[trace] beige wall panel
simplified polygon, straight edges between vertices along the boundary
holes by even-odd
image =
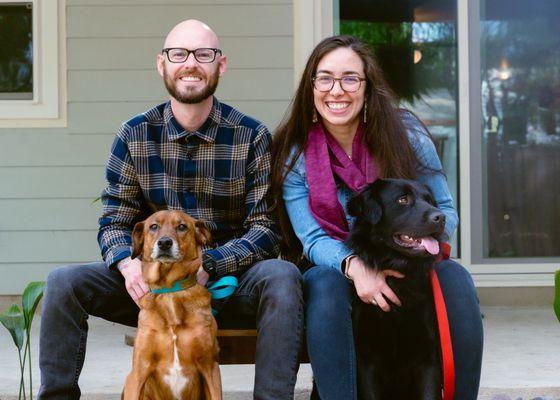
[[[0,194],[0,199],[15,199],[80,198],[93,199],[97,197],[105,184],[104,173],[104,167],[78,167],[6,167],[0,168],[0,180],[2,187]],[[4,229],[4,224],[0,222],[0,229]],[[21,209],[22,213],[28,211]]]
[[[284,4],[259,4],[246,5],[222,5],[218,7],[214,5],[163,5],[155,8],[153,4],[145,6],[71,6],[67,8],[68,27],[68,38],[83,37],[160,37],[178,22],[188,18],[195,18],[207,22],[216,32],[220,37],[231,36],[292,36],[293,32],[292,23],[292,6]]]
[[[2,264],[19,263],[50,263],[61,264],[77,263],[101,260],[101,254],[96,240],[97,230],[92,230],[88,231],[57,231],[43,232],[39,231],[35,232],[0,232],[0,251]]]
[[[128,70],[155,70],[156,56],[163,46],[163,36],[156,38],[75,38],[68,40],[68,70],[105,70],[109,69]],[[292,36],[283,36],[281,37],[251,37],[237,38],[227,37],[221,40],[221,47],[228,59],[228,68],[232,69],[247,68],[253,69],[262,68],[293,68]]]
[[[89,198],[69,199],[8,199],[0,200],[0,206],[4,215],[0,224],[0,228],[3,232],[14,231],[34,231],[81,230],[98,229],[97,221],[101,213],[101,205],[100,201],[94,202],[97,195]]]
[[[59,134],[54,131],[36,135],[32,134],[16,134],[1,132],[0,137],[0,167],[8,166],[101,166],[105,164],[110,152],[110,148],[114,138],[110,135],[98,135],[84,136]],[[69,186],[75,182],[67,182]]]
[[[124,101],[131,99],[157,102],[168,97],[160,78],[155,71],[69,71],[68,78],[70,84],[68,97],[70,101],[92,101],[96,102],[107,101]],[[289,100],[292,95],[291,81],[292,69],[266,70],[234,70],[228,71],[221,80],[216,93],[220,99],[227,102],[234,100]]]
[[[47,274],[61,264],[53,263],[35,263],[31,264],[25,263],[10,263],[8,264],[0,264],[0,276],[4,277],[9,276],[9,279],[4,279],[0,280],[0,295],[6,295],[21,294],[29,282],[46,280]]]

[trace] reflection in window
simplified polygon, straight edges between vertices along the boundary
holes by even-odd
[[[32,42],[32,3],[0,3],[0,55],[0,100],[21,99],[33,99],[33,59],[32,55],[33,51]]]
[[[534,0],[530,2],[523,0],[481,0],[481,65],[483,129],[483,140],[487,191],[486,204],[487,225],[485,243],[485,257],[539,257],[560,255],[560,187],[557,183],[560,172],[560,54],[560,2],[547,0]]]
[[[386,0],[339,0],[340,33],[353,35],[359,37],[370,45],[378,60],[391,87],[397,96],[402,106],[411,109],[426,123],[433,137],[445,170],[456,208],[458,204],[458,190],[457,167],[458,163],[457,112],[457,41],[456,0],[413,0],[395,2]],[[453,244],[454,252],[459,248],[455,240]]]

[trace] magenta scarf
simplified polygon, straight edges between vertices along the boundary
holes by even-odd
[[[310,129],[306,146],[304,150],[306,175],[309,188],[309,207],[314,217],[327,234],[333,238],[341,241],[345,240],[349,232],[349,228],[343,207],[338,201],[335,175],[346,184],[348,188],[354,192],[358,192],[366,185],[376,180],[379,176],[379,169],[373,158],[369,154],[365,145],[362,140],[363,126],[359,125],[352,143],[352,158],[351,160],[333,136],[325,131],[321,123],[315,123]]]

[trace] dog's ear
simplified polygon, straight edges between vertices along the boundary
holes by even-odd
[[[367,209],[364,214],[366,218],[372,225],[376,225],[381,220],[382,214],[382,208],[378,201],[372,198],[367,203]]]
[[[144,221],[135,224],[132,234],[132,240],[133,248],[131,258],[133,259],[137,257],[142,253],[143,246],[144,232],[143,234],[144,226]]]
[[[195,223],[195,235],[196,239],[199,244],[204,245],[211,243],[211,234],[207,226],[203,221],[197,220]]]
[[[350,216],[357,217],[361,217],[363,218],[373,225],[377,224],[381,220],[382,214],[382,209],[379,203],[371,194],[371,187],[370,186],[352,198],[347,204],[347,209]]]
[[[355,217],[359,216],[362,212],[363,206],[363,193],[362,193],[355,195],[348,201],[347,206],[347,210],[350,216]]]

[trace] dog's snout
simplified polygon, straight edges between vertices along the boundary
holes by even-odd
[[[168,250],[172,247],[173,243],[173,241],[171,238],[167,237],[162,237],[158,239],[157,244],[160,250]]]
[[[429,217],[430,221],[436,224],[441,225],[445,224],[445,215],[440,211],[435,211],[431,213],[430,213]]]

